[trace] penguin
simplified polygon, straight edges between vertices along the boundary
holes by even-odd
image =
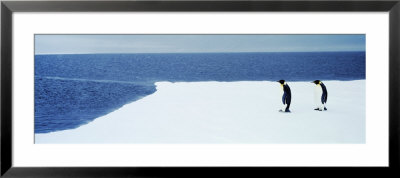
[[[314,83],[316,85],[314,93],[314,96],[316,107],[314,110],[322,111],[327,109],[325,105],[327,102],[328,93],[325,85],[320,80],[316,80],[310,83]]]
[[[278,80],[280,81],[276,81],[280,83],[283,91],[282,100],[283,105],[284,105],[282,109],[281,108],[280,112],[290,112],[289,108],[291,103],[291,91],[289,85],[284,81],[286,80]]]

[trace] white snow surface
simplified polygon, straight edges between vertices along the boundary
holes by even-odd
[[[328,91],[327,111],[314,111],[314,84],[309,82],[288,82],[292,92],[291,113],[282,113],[277,111],[282,108],[282,89],[279,83],[266,81],[216,82],[156,82],[157,91],[141,99],[125,105],[117,110],[98,118],[91,122],[74,129],[41,134],[35,134],[35,143],[69,143],[73,144],[78,143],[91,144],[95,143],[142,144],[154,143],[159,144],[223,144],[227,143],[238,144],[317,144],[330,143],[334,144],[349,143],[365,143],[366,125],[365,80],[357,80],[353,81],[324,81]]]

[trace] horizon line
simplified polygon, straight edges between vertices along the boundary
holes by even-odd
[[[41,53],[37,54],[35,53],[34,55],[77,55],[82,54],[80,55],[91,54],[200,54],[205,53],[203,54],[212,53],[314,53],[319,52],[323,53],[334,52],[367,52],[364,50],[356,50],[352,51],[351,50],[347,51],[275,51],[255,52],[250,52],[252,51],[246,52],[223,52],[225,51],[217,52],[122,52],[118,53],[116,52],[112,52],[106,53],[108,52],[102,53]]]

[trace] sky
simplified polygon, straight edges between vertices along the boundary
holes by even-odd
[[[141,34],[137,35],[35,35],[35,54],[82,54],[105,53],[189,53],[194,52],[198,53],[215,52],[308,52],[331,51],[365,51],[365,35],[361,34],[349,35],[277,35],[219,35],[148,35]]]

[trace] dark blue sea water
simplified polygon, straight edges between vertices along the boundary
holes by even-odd
[[[126,104],[156,92],[154,83],[158,81],[169,81],[174,82],[183,81],[187,82],[200,81],[275,81],[281,79],[289,81],[336,80],[352,80],[365,79],[365,52],[302,52],[300,53],[223,53],[147,54],[87,54],[65,55],[35,55],[35,133],[43,133],[74,128],[91,121],[98,117],[113,111]]]

